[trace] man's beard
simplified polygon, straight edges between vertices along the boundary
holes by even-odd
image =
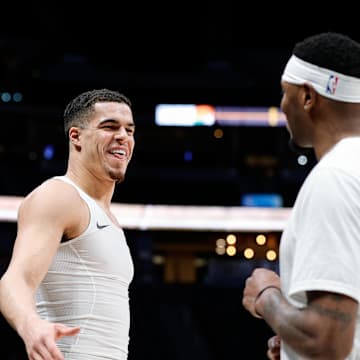
[[[118,184],[124,181],[125,177],[125,173],[123,172],[116,172],[110,171],[112,172],[109,172],[110,177]]]
[[[299,146],[294,140],[293,138],[290,138],[288,142],[288,144],[291,150],[297,154],[300,155],[308,155],[312,153],[313,152],[313,148],[303,147]]]

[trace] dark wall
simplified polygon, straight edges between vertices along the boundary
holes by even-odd
[[[146,287],[138,288],[132,292],[132,324],[129,360],[139,360],[153,358],[164,360],[170,359],[183,360],[236,360],[240,358],[266,359],[266,341],[272,334],[271,330],[260,320],[252,318],[242,307],[241,302],[242,289],[222,287],[217,288],[192,286],[166,286],[164,287]]]

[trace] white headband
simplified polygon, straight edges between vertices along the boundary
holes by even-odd
[[[282,75],[282,80],[283,80],[292,84],[301,85],[305,83],[310,83],[319,94],[330,99],[352,103],[360,103],[360,79],[342,74],[328,69],[317,66],[300,59],[294,55],[292,55],[289,60]]]

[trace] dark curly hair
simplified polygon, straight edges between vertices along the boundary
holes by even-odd
[[[131,109],[131,103],[129,99],[124,95],[118,91],[110,90],[105,88],[103,89],[96,89],[84,92],[80,94],[68,103],[64,111],[64,126],[65,134],[68,135],[69,129],[73,126],[83,127],[87,125],[89,115],[94,111],[94,104],[100,102],[113,102],[126,103]]]
[[[346,75],[360,78],[360,44],[348,36],[340,33],[332,32],[324,32],[309,37],[300,42],[296,43],[293,50],[294,55],[303,60],[312,64]]]

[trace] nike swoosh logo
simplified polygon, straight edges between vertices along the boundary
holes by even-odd
[[[108,224],[100,225],[97,221],[96,225],[98,229],[102,229],[107,227],[110,225]]]

